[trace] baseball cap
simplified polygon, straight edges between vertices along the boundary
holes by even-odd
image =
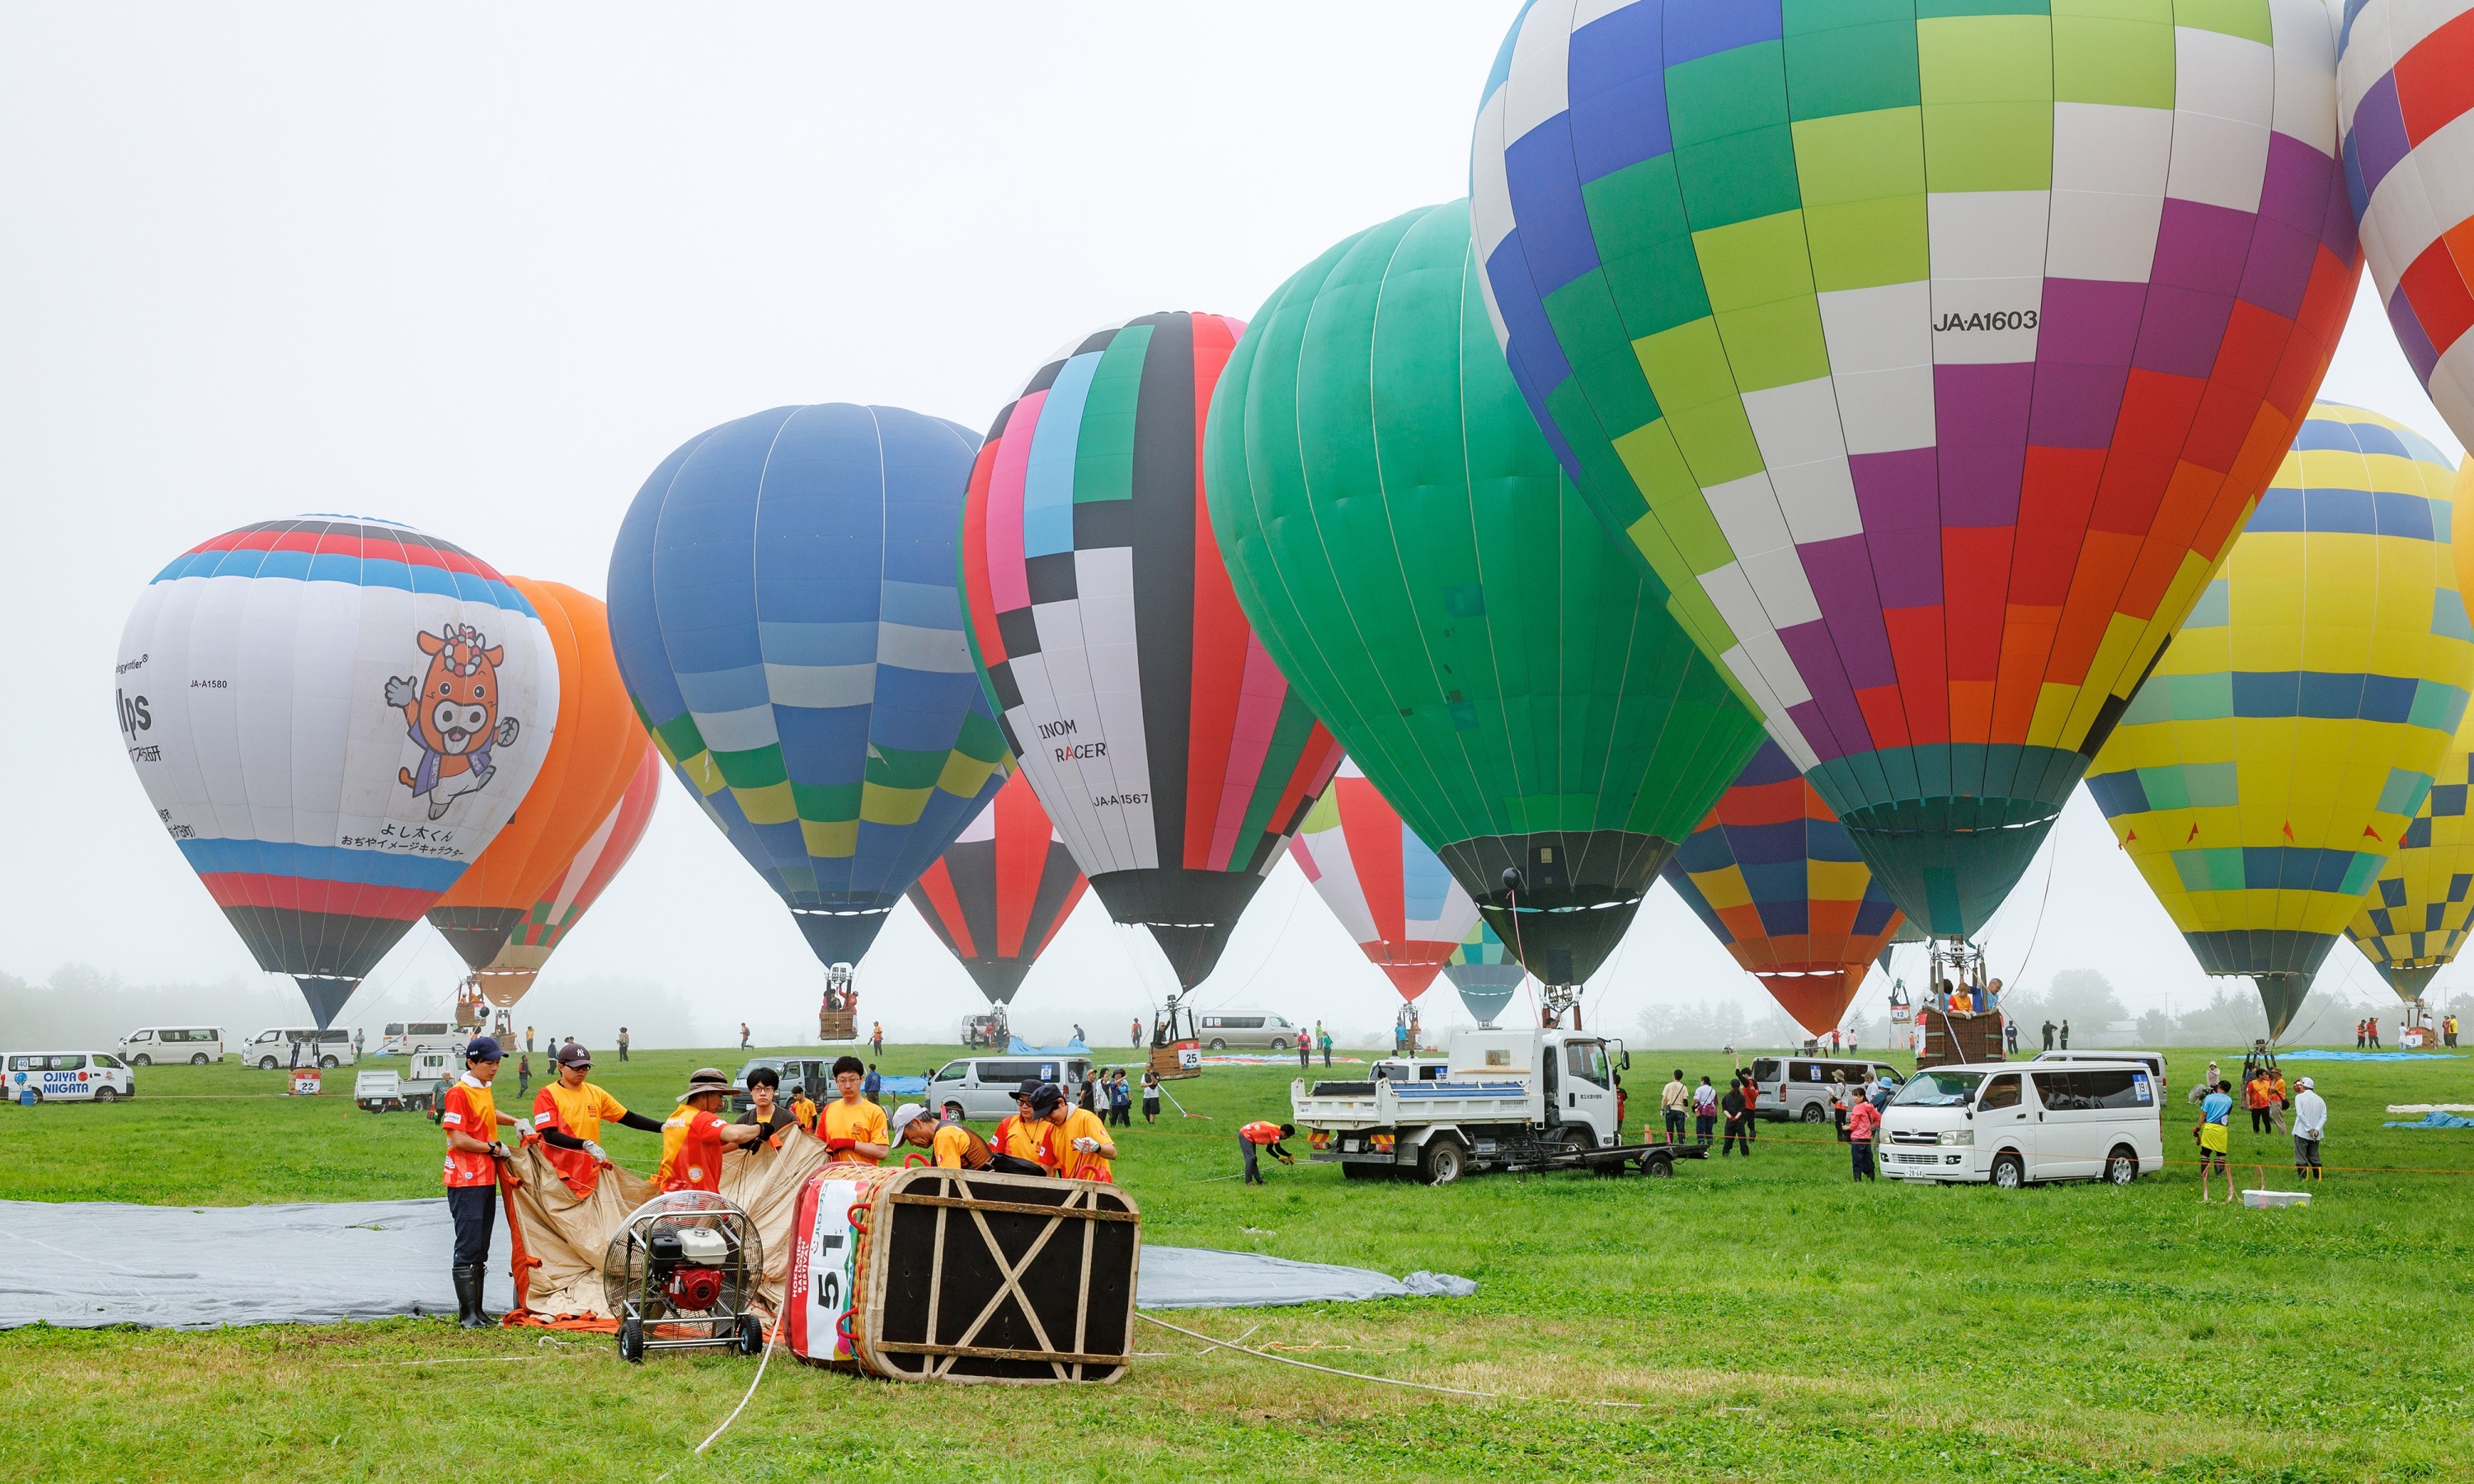
[[[1044,1116],[1063,1102],[1062,1090],[1054,1084],[1042,1083],[1031,1096],[1034,1116]]]
[[[1041,1088],[1046,1085],[1036,1078],[1029,1078],[1019,1084],[1014,1095],[1017,1100],[1031,1099],[1035,1098]]]
[[[580,1043],[570,1042],[561,1046],[556,1053],[556,1061],[563,1065],[590,1068],[593,1063],[589,1050]]]
[[[2309,1089],[2315,1087],[2314,1080],[2307,1076],[2300,1079],[2298,1089]]]
[[[503,1060],[503,1053],[497,1041],[491,1036],[482,1035],[472,1038],[465,1050],[466,1062],[497,1062]]]
[[[896,1109],[889,1122],[890,1136],[898,1139],[910,1123],[926,1114],[926,1110],[919,1104],[904,1104]]]

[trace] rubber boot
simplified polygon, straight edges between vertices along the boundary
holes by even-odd
[[[466,1329],[482,1329],[492,1328],[492,1322],[483,1309],[483,1289],[486,1268],[481,1265],[455,1266],[451,1271],[458,1303],[458,1325]]]

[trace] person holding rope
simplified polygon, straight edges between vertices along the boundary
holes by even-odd
[[[578,1042],[560,1046],[554,1060],[559,1072],[533,1096],[533,1127],[545,1142],[544,1155],[564,1183],[578,1199],[589,1198],[596,1187],[599,1171],[612,1163],[596,1139],[603,1120],[659,1136],[665,1125],[628,1110],[601,1087],[589,1081],[593,1064],[590,1052]]]
[[[1283,1147],[1281,1140],[1296,1135],[1294,1125],[1284,1123],[1275,1125],[1267,1121],[1258,1120],[1242,1125],[1239,1132],[1244,1172],[1244,1185],[1266,1185],[1258,1164],[1258,1150],[1268,1153],[1285,1164],[1295,1164],[1294,1157]]]
[[[521,1119],[497,1112],[490,1088],[503,1057],[496,1039],[483,1035],[473,1038],[465,1049],[466,1069],[446,1092],[440,1123],[447,1144],[442,1179],[454,1233],[450,1274],[458,1304],[458,1326],[468,1329],[489,1328],[494,1325],[483,1309],[483,1284],[498,1202],[499,1169],[511,1151],[495,1137],[500,1126],[524,1128]]]
[[[1048,1148],[1058,1177],[1113,1183],[1110,1163],[1118,1152],[1100,1117],[1087,1106],[1068,1107],[1060,1089],[1053,1085],[1044,1085],[1031,1100],[1034,1116],[1045,1118],[1051,1126]]]
[[[693,1072],[676,1112],[662,1125],[663,1154],[651,1182],[661,1194],[684,1189],[718,1193],[723,1153],[728,1149],[748,1146],[770,1137],[776,1130],[768,1125],[726,1123],[718,1114],[727,1100],[731,1080],[718,1068],[706,1067]]]

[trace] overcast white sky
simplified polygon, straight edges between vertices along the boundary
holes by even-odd
[[[152,816],[116,739],[109,665],[126,613],[148,576],[195,541],[248,521],[317,509],[393,516],[471,547],[503,569],[601,591],[616,524],[647,471],[688,436],[764,406],[843,399],[907,406],[981,428],[1046,351],[1096,326],[1165,307],[1249,315],[1293,269],[1360,227],[1465,191],[1467,121],[1514,0],[1259,0],[1247,6],[947,3],[934,6],[528,7],[7,7],[0,31],[0,615],[16,714],[0,740],[0,970],[33,978],[77,961],[147,981],[216,981],[255,967]],[[559,980],[613,974],[658,981],[784,1038],[812,1021],[821,975],[785,911],[673,783],[645,844],[527,1002],[557,1026],[599,1018]],[[2210,986],[2082,792],[1988,937],[1995,971],[2037,984],[2063,968],[2102,969],[2136,1009],[2205,997]],[[1287,863],[1260,894],[1202,998],[1373,1029],[1397,1000]],[[1764,1000],[1678,900],[1661,887],[1591,998],[1621,1027],[1651,998]],[[1087,900],[1021,993],[1019,1023],[1117,1036],[1147,1001],[1118,930]],[[907,907],[861,970],[892,1035],[948,1040],[978,993]],[[2458,451],[2366,297],[2359,305],[2325,395],[2386,411]],[[343,1020],[371,1023],[446,1004],[460,966],[424,926],[382,965]],[[2373,981],[2354,950],[2341,945],[2321,982]],[[1439,982],[1429,1020],[1460,1015]]]

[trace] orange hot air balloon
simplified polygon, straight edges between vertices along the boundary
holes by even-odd
[[[513,928],[496,956],[475,972],[483,995],[495,1008],[509,1009],[527,992],[549,957],[629,858],[647,828],[659,798],[665,768],[658,750],[646,737],[638,767],[619,801],[545,894]]]
[[[481,974],[508,942],[509,934],[553,888],[595,830],[608,819],[639,769],[646,740],[618,674],[603,603],[562,584],[510,576],[508,582],[535,606],[551,638],[560,675],[558,721],[551,747],[521,803],[482,854],[425,915],[473,970]]]

